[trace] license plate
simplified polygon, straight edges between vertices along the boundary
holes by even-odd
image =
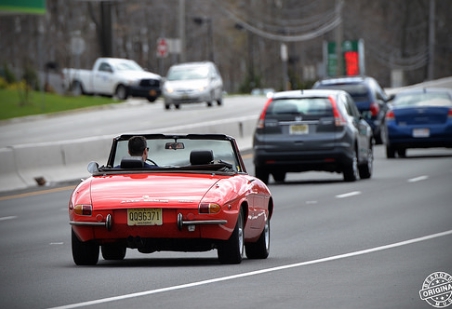
[[[413,129],[412,136],[416,138],[423,138],[431,136],[428,128],[422,128],[420,129]]]
[[[301,125],[291,125],[290,128],[290,134],[308,134],[308,125],[304,124],[299,124]]]
[[[162,225],[162,208],[148,208],[150,209],[144,208],[146,209],[127,209],[127,222],[129,226],[142,225]]]
[[[154,90],[150,90],[149,92],[149,96],[156,96],[156,91]]]

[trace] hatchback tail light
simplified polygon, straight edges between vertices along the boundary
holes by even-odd
[[[448,118],[451,119],[452,119],[452,108],[450,108],[448,112]]]
[[[380,110],[380,108],[378,104],[374,102],[373,101],[370,105],[370,112],[372,117],[376,117],[378,114]]]
[[[333,114],[336,127],[337,126],[345,126],[347,122],[343,115],[341,114],[337,106],[336,102],[334,98],[330,96],[329,99],[332,105],[333,110]]]
[[[263,129],[264,127],[266,111],[267,111],[268,107],[271,103],[272,102],[272,98],[269,98],[265,104],[260,115],[258,120],[257,127],[259,129]]]
[[[386,120],[395,120],[395,116],[393,111],[391,110],[389,110],[386,114]]]

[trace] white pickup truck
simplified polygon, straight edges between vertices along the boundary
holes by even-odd
[[[92,70],[84,70],[69,68],[62,69],[63,77],[63,85],[66,90],[72,91],[73,94],[78,95],[84,94],[89,95],[98,95],[115,96],[121,100],[126,100],[129,96],[142,97],[146,98],[150,102],[154,102],[161,94],[161,89],[162,79],[159,75],[146,71],[138,65],[135,61],[126,59],[116,58],[98,58],[95,62]]]

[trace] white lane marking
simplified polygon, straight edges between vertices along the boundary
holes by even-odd
[[[424,175],[422,176],[417,177],[409,179],[408,178],[408,182],[412,182],[410,183],[421,181],[428,179],[428,176]]]
[[[346,194],[337,195],[334,197],[339,198],[345,198],[353,196],[359,195],[362,193],[359,191],[352,191],[354,192],[344,193]]]
[[[225,281],[268,273],[287,269],[322,263],[371,253],[403,246],[452,234],[452,229],[444,232],[429,235],[404,241],[378,247],[352,252],[314,260],[275,267],[224,277],[222,277],[175,286],[164,288],[128,294],[96,300],[50,308],[47,309],[67,309],[76,308],[105,303],[122,300],[144,296],[188,288],[215,283]]]
[[[18,217],[16,216],[9,216],[7,217],[0,217],[0,221],[4,221],[14,219]]]
[[[63,242],[52,242],[48,245],[62,245],[65,243]]]

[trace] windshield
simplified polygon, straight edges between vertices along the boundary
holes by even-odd
[[[402,107],[417,106],[452,106],[452,102],[450,96],[446,93],[413,93],[409,94],[398,94],[393,102],[394,106]]]
[[[143,69],[134,61],[123,61],[115,63],[114,62],[114,66],[115,70],[120,71],[143,71]]]
[[[186,67],[174,67],[170,69],[168,73],[167,80],[171,81],[180,80],[189,80],[204,79],[208,78],[209,74],[209,68],[206,66],[188,66]]]
[[[316,88],[323,89],[344,90],[350,94],[356,103],[363,102],[369,102],[370,100],[370,96],[368,88],[365,85],[361,84],[324,84],[326,85],[321,85]]]
[[[232,164],[232,169],[236,171],[240,171],[240,167],[238,159],[235,154],[232,142],[228,140],[198,139],[174,139],[147,139],[148,154],[148,158],[155,162],[160,167],[177,167],[191,165],[190,160],[190,155],[192,151],[213,151],[213,160],[221,160]],[[117,144],[115,157],[114,160],[114,166],[120,165],[122,158],[129,156],[128,151],[128,140],[120,140]],[[177,143],[177,147],[173,146]]]

